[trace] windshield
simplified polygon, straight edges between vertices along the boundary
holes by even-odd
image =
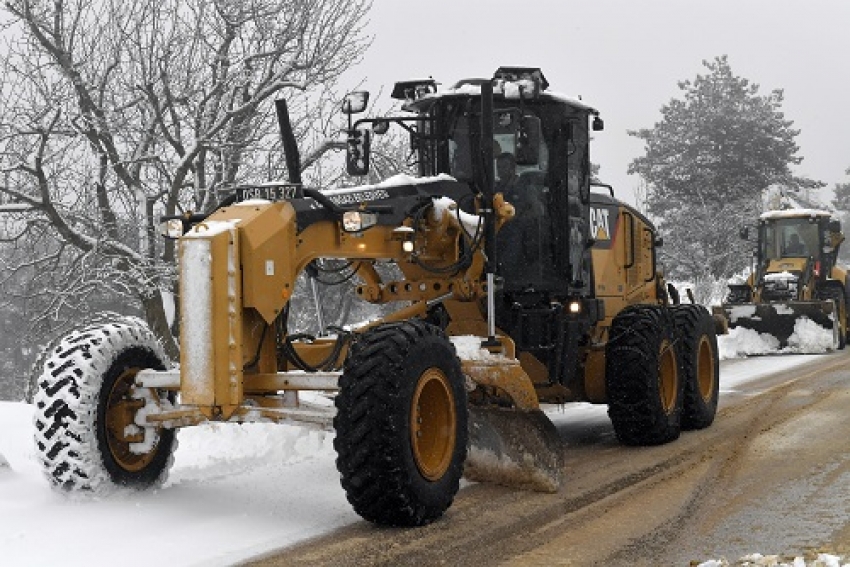
[[[573,282],[588,282],[583,259],[587,237],[587,190],[589,186],[588,120],[586,111],[552,100],[524,101],[521,105],[515,100],[495,100],[493,116],[493,168],[494,192],[499,193],[517,210],[514,220],[502,227],[498,237],[497,273],[504,277],[504,289],[563,290]],[[477,135],[475,105],[459,100],[447,101],[442,109],[446,127],[446,165],[449,173],[461,182],[474,182],[470,137]]]
[[[808,218],[793,218],[774,220],[766,223],[763,253],[767,260],[789,257],[809,257],[818,258],[820,249],[818,223]]]
[[[532,159],[527,155],[518,160],[518,133],[523,117],[536,117],[538,113],[532,109],[525,109],[522,113],[517,107],[506,107],[494,111],[493,130],[493,155],[494,159],[493,168],[494,179],[500,180],[497,162],[500,156],[504,159],[510,155],[516,164],[515,172],[518,176],[542,181],[548,171],[549,151],[549,140],[543,140],[537,148],[536,154]],[[471,155],[469,117],[462,115],[456,118],[449,131],[449,173],[460,181],[471,181],[473,177]]]

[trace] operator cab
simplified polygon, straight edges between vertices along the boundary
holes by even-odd
[[[575,99],[547,92],[548,83],[538,68],[502,68],[497,70],[492,79],[464,80],[440,92],[432,79],[397,83],[392,96],[405,101],[402,108],[415,116],[359,120],[350,131],[370,122],[375,133],[385,132],[388,122],[398,123],[410,134],[411,155],[422,177],[448,174],[468,188],[468,199],[458,205],[470,212],[475,208],[473,196],[489,193],[486,183],[515,207],[516,216],[502,227],[496,239],[496,273],[502,280],[501,288],[509,301],[545,304],[573,297],[586,297],[591,293],[588,249],[589,231],[588,227],[590,183],[589,131],[603,129],[596,110]],[[482,152],[481,84],[487,82],[493,85],[492,152]],[[481,158],[492,155],[492,163],[484,164]]]
[[[804,258],[811,260],[816,274],[827,274],[836,261],[838,248],[844,237],[841,232],[840,222],[827,211],[808,209],[789,209],[763,213],[759,220],[759,264],[766,267],[783,259]]]
[[[441,91],[433,79],[397,83],[391,96],[403,101],[402,109],[409,115],[359,119],[349,126],[347,162],[349,175],[367,175],[370,135],[384,133],[392,123],[406,130],[410,141],[409,165],[417,167],[420,178],[438,178],[445,183],[443,190],[456,189],[454,198],[461,210],[479,215],[486,220],[480,233],[458,243],[462,246],[483,246],[487,264],[488,293],[493,293],[493,320],[489,308],[487,321],[512,338],[520,356],[532,355],[538,362],[535,367],[539,380],[571,384],[579,378],[575,367],[563,362],[577,356],[578,344],[592,324],[604,318],[602,304],[595,296],[591,261],[590,184],[589,132],[604,129],[598,111],[579,100],[547,91],[548,83],[539,68],[502,67],[489,79],[467,79]],[[501,206],[500,195],[516,209],[514,217],[497,217],[496,208]]]
[[[834,235],[840,234],[840,222],[832,218],[828,211],[795,209],[793,210],[772,211],[762,214],[760,218],[761,244],[760,250],[762,258],[766,260],[779,259],[786,257],[809,257],[817,261],[824,254],[832,253],[836,245]]]

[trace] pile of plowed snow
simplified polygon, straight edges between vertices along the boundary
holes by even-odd
[[[728,334],[718,336],[718,343],[720,359],[740,358],[746,356],[779,353],[823,353],[834,349],[833,331],[819,325],[807,318],[803,317],[796,321],[793,334],[789,338],[787,347],[780,349],[778,339],[774,336],[767,333],[760,333],[751,329],[740,327],[731,328]]]
[[[846,563],[842,563],[842,558],[834,555],[823,553],[818,554],[817,558],[809,562],[802,557],[796,557],[790,560],[784,559],[777,555],[763,555],[758,553],[754,553],[741,558],[734,562],[730,562],[725,559],[711,560],[698,564],[698,567],[786,567],[848,567],[850,564]]]

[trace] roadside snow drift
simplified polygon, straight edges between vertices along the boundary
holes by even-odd
[[[717,336],[720,360],[744,357],[752,355],[761,355],[779,353],[811,354],[824,353],[834,349],[834,343],[833,330],[825,328],[807,318],[803,317],[795,322],[794,332],[788,339],[788,346],[780,350],[779,346],[780,342],[776,337],[767,333],[759,333],[755,330],[742,327],[735,327],[730,329],[728,334]]]

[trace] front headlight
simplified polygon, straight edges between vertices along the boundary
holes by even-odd
[[[169,219],[159,224],[159,232],[164,238],[176,239],[180,237],[184,234],[184,227],[182,219]]]
[[[373,213],[369,213],[358,211],[347,211],[343,213],[342,225],[344,232],[359,232],[377,224],[377,215]]]

